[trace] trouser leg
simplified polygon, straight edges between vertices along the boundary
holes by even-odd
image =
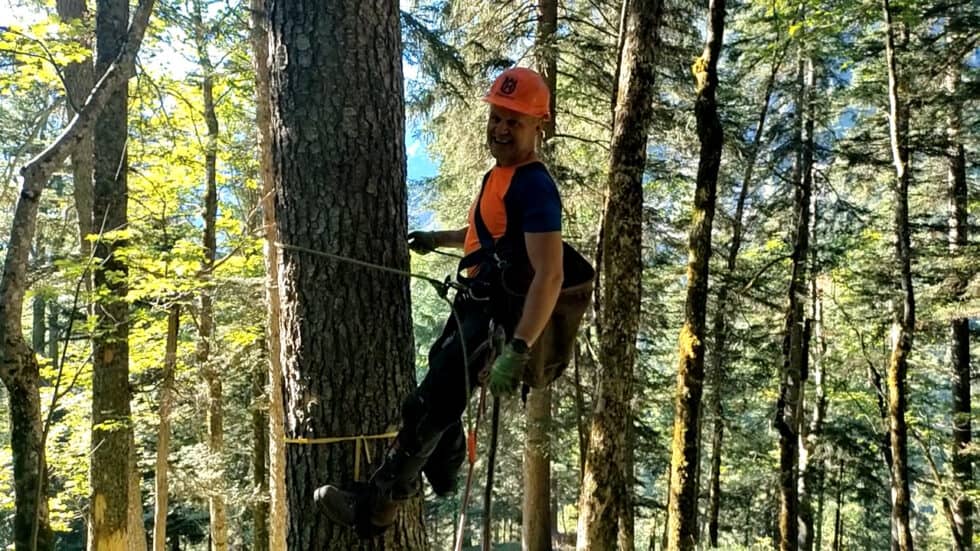
[[[456,307],[463,328],[457,326],[455,317],[451,316],[442,335],[429,352],[429,369],[417,390],[404,401],[403,408],[403,426],[397,438],[395,448],[412,459],[384,464],[375,477],[395,495],[414,495],[423,466],[427,477],[438,494],[452,493],[465,453],[465,441],[460,420],[473,389],[478,385],[479,372],[484,368],[489,352],[490,317],[481,304],[473,305],[457,300]],[[466,361],[463,353],[465,347]]]
[[[455,482],[465,451],[460,419],[472,391],[478,383],[479,371],[484,367],[489,351],[489,317],[482,305],[473,305],[457,300],[456,306],[462,327],[457,326],[455,317],[451,316],[442,335],[429,353],[429,370],[418,389],[403,402],[403,425],[393,445],[386,454],[382,466],[375,472],[370,481],[354,491],[347,491],[330,485],[317,489],[315,498],[319,509],[336,522],[355,527],[362,536],[369,537],[380,533],[393,523],[401,502],[418,492],[420,474],[425,466],[427,477],[438,482],[437,491],[445,489]]]
[[[456,491],[458,476],[466,456],[466,437],[461,423],[457,422],[444,432],[437,446],[423,467],[423,473],[437,495],[442,496],[451,495]]]

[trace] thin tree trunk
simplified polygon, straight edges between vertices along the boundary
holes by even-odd
[[[175,303],[169,308],[164,361],[159,400],[159,419],[157,437],[155,476],[155,497],[153,543],[153,551],[165,551],[169,491],[168,480],[171,427],[170,418],[173,406],[173,396],[180,314],[180,305]]]
[[[125,86],[116,90],[109,99],[95,126],[94,191],[93,212],[95,217],[104,222],[106,232],[95,245],[95,256],[103,260],[96,264],[94,271],[94,288],[98,290],[93,307],[97,325],[93,336],[91,470],[91,548],[101,550],[127,549],[128,507],[130,479],[130,450],[132,439],[129,377],[129,308],[125,298],[128,291],[128,267],[124,259],[115,254],[128,243],[114,232],[126,230],[128,221],[127,210],[127,90]],[[96,16],[96,73],[102,75],[124,46],[130,4],[125,0],[98,0]]]
[[[408,266],[404,131],[404,105],[399,4],[393,0],[304,0],[270,5],[271,90],[276,214],[280,240],[285,244],[280,257],[281,335],[288,437],[319,437],[382,434],[398,416],[401,400],[415,384],[414,350],[408,280],[289,248],[293,245],[407,270]],[[346,549],[425,548],[420,499],[409,500],[384,538],[361,542],[351,530],[323,521],[310,506],[315,487],[328,481],[351,482],[354,469],[353,445],[308,446],[296,444],[287,449],[286,484],[289,507],[287,549]]]
[[[718,293],[718,305],[713,323],[714,341],[715,348],[709,377],[713,383],[713,391],[711,395],[711,408],[714,424],[712,439],[711,464],[708,511],[708,524],[709,544],[713,547],[718,547],[719,523],[719,516],[721,505],[720,469],[724,432],[724,410],[720,392],[725,383],[724,363],[727,359],[728,318],[731,314],[728,298],[731,286],[726,282],[735,276],[738,256],[741,245],[744,208],[750,188],[768,114],[775,78],[782,61],[781,55],[774,59],[763,97],[762,107],[760,111],[748,156],[733,218],[733,232],[728,254],[726,268],[727,276]]]
[[[823,519],[825,503],[826,462],[822,462],[821,467],[817,474],[818,478],[817,483],[817,510],[814,525],[814,548],[819,551],[822,550],[823,528]]]
[[[47,306],[45,297],[43,293],[36,293],[32,302],[32,329],[31,346],[33,350],[41,354],[45,349],[46,332],[47,328],[46,317]],[[34,258],[36,263],[40,264],[43,260],[44,255],[43,240],[43,231],[39,230],[36,239]]]
[[[40,415],[38,366],[34,355],[23,338],[21,317],[26,286],[26,270],[30,247],[36,231],[39,200],[49,178],[75,149],[84,134],[89,132],[113,91],[124,84],[133,73],[133,60],[141,42],[153,4],[153,0],[146,0],[139,7],[130,30],[126,49],[92,91],[81,110],[54,142],[22,168],[23,185],[14,212],[0,285],[0,378],[8,389],[12,435],[11,442],[14,470],[15,511],[14,520],[14,545],[17,550],[49,549],[52,543],[43,478],[46,468],[42,443],[43,424]]]
[[[951,321],[950,355],[952,366],[952,409],[953,431],[951,458],[956,492],[952,500],[954,524],[954,541],[958,551],[970,549],[973,539],[973,503],[967,492],[973,480],[972,460],[969,450],[972,438],[970,347],[969,318],[958,318]],[[960,101],[957,96],[960,77],[959,60],[955,60],[957,65],[946,76],[946,91],[950,100],[947,118],[947,161],[950,202],[949,225],[949,253],[955,262],[962,262],[965,256],[963,251],[968,244],[968,187],[966,178],[964,149],[961,133]],[[969,278],[959,267],[953,275],[954,297],[961,300]]]
[[[253,533],[252,550],[257,551],[269,551],[269,509],[268,494],[269,490],[267,460],[269,448],[268,427],[269,423],[267,406],[268,368],[267,363],[257,362],[252,371],[252,427],[253,441],[252,460],[253,486],[252,517]],[[267,343],[263,347],[268,355]]]
[[[527,431],[524,449],[524,488],[522,510],[522,535],[523,549],[527,551],[549,551],[551,547],[551,520],[550,499],[551,477],[550,469],[551,461],[550,447],[551,415],[551,387],[547,387],[540,389],[535,389],[529,394],[526,409],[526,419]]]
[[[587,353],[583,348],[580,341],[577,340],[575,345],[573,362],[574,366],[574,375],[576,414],[577,428],[578,432],[579,470],[579,484],[580,488],[584,477],[586,460],[588,445],[588,424],[583,386],[581,365],[585,358],[589,357]],[[584,338],[589,339],[588,330],[586,330],[586,334]],[[591,366],[591,360],[586,364]]]
[[[93,174],[94,150],[92,133],[90,129],[83,134],[71,155],[71,160],[73,195],[76,210],[80,256],[87,259],[90,255],[92,245],[86,237],[93,233],[93,223],[101,223],[101,219],[93,222]],[[70,115],[77,115],[76,109],[83,105],[94,84],[93,59],[89,56],[80,61],[69,63],[63,70],[68,96],[68,111]],[[88,20],[90,16],[85,0],[56,0],[56,7],[58,15],[64,22],[69,23]],[[81,44],[87,47],[91,45],[90,37],[84,37]],[[87,287],[90,282],[86,280]]]
[[[679,337],[679,359],[675,397],[668,518],[669,531],[668,550],[693,550],[698,543],[698,494],[696,471],[700,462],[698,439],[700,422],[699,417],[703,389],[707,299],[712,226],[715,210],[717,182],[724,138],[717,108],[716,95],[718,84],[717,66],[723,42],[725,10],[725,0],[710,0],[707,15],[708,23],[706,41],[702,55],[696,59],[692,68],[695,77],[697,98],[695,104],[698,137],[701,144],[694,201],[693,216],[688,245],[687,287],[684,324]]]
[[[907,398],[906,378],[909,355],[912,349],[915,324],[915,306],[911,267],[911,250],[909,222],[908,194],[910,183],[908,139],[909,109],[906,96],[907,85],[898,73],[891,8],[888,0],[882,0],[886,31],[886,58],[888,73],[890,140],[896,174],[895,191],[895,227],[897,246],[897,264],[902,292],[896,302],[903,306],[896,309],[896,316],[892,328],[892,350],[887,377],[889,412],[890,440],[892,455],[891,484],[893,536],[900,551],[912,551],[914,547],[909,519],[911,506],[908,475],[906,410]]]
[[[207,409],[208,445],[213,482],[209,492],[209,513],[211,544],[214,551],[227,551],[228,533],[224,497],[223,443],[224,437],[222,408],[223,394],[220,370],[210,362],[214,335],[213,275],[212,270],[216,257],[217,188],[216,181],[217,147],[219,132],[219,123],[215,111],[214,88],[214,68],[207,51],[207,30],[204,26],[202,1],[195,1],[192,8],[191,19],[199,64],[202,72],[203,113],[207,130],[204,155],[205,179],[203,225],[203,245],[204,259],[202,269],[204,282],[201,288],[198,318],[199,337],[196,356],[196,360],[207,388],[208,396]]]
[[[599,356],[602,368],[598,376],[596,406],[592,421],[580,502],[577,549],[613,549],[617,544],[619,519],[626,506],[629,488],[625,470],[628,466],[625,434],[631,418],[630,405],[640,312],[642,257],[641,242],[642,232],[643,176],[645,167],[647,139],[654,95],[654,57],[659,41],[659,30],[663,9],[662,0],[631,0],[627,9],[624,47],[607,181],[607,198],[603,213],[601,270],[605,280],[616,284],[603,286]]]
[[[814,476],[811,471],[811,459],[816,451],[827,407],[823,365],[823,359],[826,349],[826,343],[823,337],[823,310],[822,293],[817,282],[817,256],[816,251],[818,215],[818,201],[817,194],[813,192],[811,200],[811,215],[810,272],[811,314],[813,335],[816,345],[808,371],[813,373],[814,393],[811,418],[805,432],[801,432],[799,477],[800,513],[800,546],[806,551],[813,551],[815,539],[819,550],[820,526],[822,519],[822,468],[815,475],[820,479],[818,491],[819,511],[814,519],[809,492],[809,485]],[[809,343],[811,339],[807,339],[806,349],[810,348]],[[812,116],[808,121],[812,128]]]
[[[58,368],[60,364],[60,349],[61,337],[59,321],[60,319],[60,306],[56,299],[49,302],[48,323],[48,356],[54,369]]]
[[[843,528],[842,521],[842,502],[843,480],[843,468],[844,464],[843,459],[839,459],[839,463],[837,477],[837,482],[835,506],[835,512],[834,531],[832,547],[832,551],[839,551],[842,547]]]
[[[779,517],[780,547],[781,551],[795,551],[799,546],[800,511],[799,496],[800,471],[799,466],[800,442],[803,426],[804,396],[807,356],[803,307],[807,290],[807,264],[808,260],[810,200],[812,190],[813,130],[809,106],[812,83],[812,65],[801,55],[798,62],[798,79],[799,93],[796,105],[796,118],[798,147],[794,175],[794,214],[792,268],[789,291],[789,303],[784,335],[782,377],[775,424],[779,433],[780,467],[780,513]]]
[[[281,368],[279,270],[279,251],[275,244],[278,240],[275,209],[276,195],[273,167],[269,59],[268,8],[266,0],[251,0],[251,28],[250,35],[256,79],[256,119],[260,174],[262,185],[262,207],[265,244],[267,321],[268,373],[266,390],[268,409],[268,432],[267,436],[268,479],[263,496],[268,498],[267,524],[268,534],[267,548],[276,550],[285,549],[287,519],[285,485],[285,463],[283,389],[283,372]]]
[[[139,457],[135,441],[135,434],[131,431],[132,438],[130,444],[129,471],[128,510],[127,551],[147,551],[146,533],[143,516],[144,512],[141,488],[141,474],[138,467]]]
[[[531,391],[526,407],[526,434],[524,454],[524,490],[522,508],[522,541],[524,551],[550,551],[552,530],[550,505],[551,473],[550,434],[552,392],[550,388]],[[557,49],[555,33],[557,26],[557,0],[539,0],[538,5],[538,25],[535,46],[538,68],[551,92],[549,110],[550,116],[544,127],[544,157],[546,161],[552,160],[550,140],[555,134],[557,61]]]

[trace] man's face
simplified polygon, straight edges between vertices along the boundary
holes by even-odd
[[[537,136],[540,128],[540,119],[495,105],[491,105],[487,128],[487,140],[491,153],[501,167],[518,164],[528,160],[534,156]]]

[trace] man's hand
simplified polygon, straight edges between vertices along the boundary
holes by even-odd
[[[412,231],[407,235],[408,245],[410,249],[421,254],[425,254],[436,249],[437,245],[434,232],[418,231]]]
[[[489,387],[493,395],[498,397],[509,396],[516,392],[522,377],[524,369],[530,358],[527,344],[519,339],[515,339],[506,345],[501,353],[496,359],[491,369],[489,377]]]

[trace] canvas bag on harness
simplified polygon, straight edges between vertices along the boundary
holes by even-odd
[[[520,317],[526,295],[534,274],[527,255],[523,231],[511,221],[521,220],[521,213],[507,209],[507,229],[501,238],[494,240],[481,215],[481,203],[488,178],[485,177],[474,210],[474,225],[481,247],[463,258],[459,264],[458,279],[470,288],[473,295],[490,301],[491,314],[495,321],[502,324],[510,338]],[[532,388],[545,387],[559,377],[571,362],[578,329],[591,300],[595,275],[594,267],[573,247],[563,240],[563,283],[556,305],[546,326],[530,351],[531,355],[523,376],[523,382]],[[473,277],[466,276],[473,267],[477,271]]]

